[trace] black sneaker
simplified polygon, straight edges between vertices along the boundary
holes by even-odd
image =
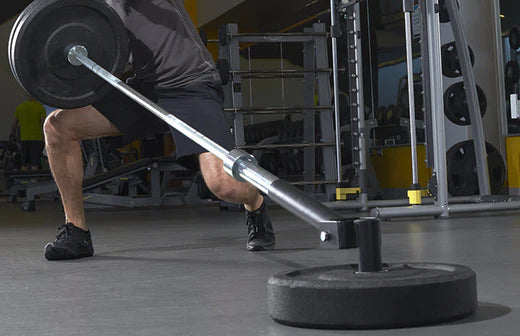
[[[68,224],[62,225],[58,228],[59,232],[54,241],[49,243],[45,246],[45,258],[48,260],[63,260],[76,259],[93,256],[94,252],[90,231],[86,231],[80,228],[76,227],[71,223],[66,223]]]
[[[246,248],[250,251],[264,251],[273,249],[275,242],[275,235],[267,209],[265,201],[260,208],[252,212],[246,210],[246,224],[248,227],[248,238]]]

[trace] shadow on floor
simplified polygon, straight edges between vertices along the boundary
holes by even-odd
[[[497,304],[485,302],[479,302],[476,311],[471,315],[463,319],[455,321],[448,323],[448,325],[454,325],[471,323],[485,321],[494,319],[502,317],[510,313],[513,310],[509,307]]]

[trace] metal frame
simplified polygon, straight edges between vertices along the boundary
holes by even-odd
[[[413,63],[413,50],[412,14],[414,11],[414,0],[403,0],[403,4],[405,19],[406,49],[406,57],[408,81],[409,120],[410,139],[411,151],[412,173],[412,184],[415,188],[419,188],[418,166],[417,155],[417,141],[416,126],[414,93],[415,89]]]
[[[323,183],[326,193],[325,197],[329,200],[335,197],[335,187],[328,182],[334,179],[338,174],[337,162],[341,163],[337,156],[337,151],[333,147],[338,147],[338,142],[335,135],[332,113],[335,104],[331,98],[330,75],[336,73],[337,64],[330,69],[329,62],[327,39],[330,35],[326,32],[325,25],[319,23],[310,28],[306,28],[303,33],[238,33],[238,24],[229,24],[222,26],[221,39],[225,34],[225,40],[219,42],[219,58],[227,60],[230,65],[231,81],[223,88],[226,94],[225,109],[232,117],[236,147],[242,149],[304,148],[304,171],[305,191],[316,195],[313,186],[322,181],[316,181],[316,173],[314,165],[316,147],[323,147]],[[275,114],[279,113],[304,113],[304,145],[293,145],[245,146],[244,123],[244,115],[267,114]],[[280,107],[243,107],[242,86],[242,79],[261,78],[288,78],[297,76],[304,78],[304,106]],[[247,70],[240,70],[240,43],[302,43],[304,55],[304,70],[275,70],[271,71]],[[316,144],[315,122],[314,117],[319,112],[322,139],[322,143]],[[317,87],[319,98],[319,106],[315,106],[314,98]]]
[[[409,200],[369,201],[368,207],[374,207],[371,212],[372,216],[382,218],[393,218],[427,216],[445,218],[452,214],[470,212],[482,212],[512,210],[520,210],[520,201],[512,197],[488,197],[486,191],[486,174],[482,166],[487,167],[487,160],[482,160],[482,152],[477,162],[481,167],[479,171],[479,185],[483,184],[481,195],[458,198],[448,198],[447,177],[444,104],[443,99],[443,85],[441,55],[440,25],[437,0],[420,0],[420,8],[423,20],[423,33],[421,39],[423,66],[423,76],[425,92],[425,106],[427,130],[429,157],[428,161],[433,170],[437,186],[437,194],[435,199],[427,198],[422,201],[429,205],[404,206]],[[476,92],[472,69],[469,60],[469,54],[462,29],[460,15],[454,0],[446,0],[450,14],[452,27],[456,36],[457,50],[462,52],[460,57],[465,77],[465,86],[471,88]],[[474,131],[475,143],[479,146],[486,142],[483,136],[478,100],[477,96],[470,92],[468,95],[472,105],[472,120],[477,120],[473,127],[478,129]],[[335,202],[327,205],[335,209],[360,209],[362,205],[358,200],[354,202]]]
[[[349,66],[348,72],[349,78],[351,119],[350,122],[350,129],[352,141],[352,163],[357,179],[357,183],[360,189],[359,198],[362,206],[360,210],[368,210],[368,154],[367,139],[370,132],[367,128],[364,109],[365,105],[363,82],[364,75],[363,70],[361,24],[360,4],[357,2],[346,7],[340,4],[340,11],[346,21],[347,51]]]

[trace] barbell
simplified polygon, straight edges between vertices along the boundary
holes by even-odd
[[[123,71],[128,61],[129,47],[126,29],[118,14],[102,0],[36,0],[23,11],[15,23],[9,41],[9,61],[14,76],[22,87],[36,99],[45,104],[59,108],[78,108],[94,103],[109,92],[111,86],[119,90],[171,126],[222,160],[227,173],[237,180],[243,182],[249,182],[293,213],[321,230],[320,222],[342,221],[341,216],[284,181],[258,166],[254,157],[241,150],[228,151],[154,103],[116,77]]]
[[[326,328],[366,328],[397,327],[437,323],[462,317],[472,313],[477,308],[476,276],[469,267],[453,265],[409,263],[385,264],[381,262],[381,236],[378,220],[369,218],[356,221],[345,218],[259,166],[254,157],[241,150],[228,151],[155,104],[116,77],[125,69],[129,52],[129,46],[125,26],[115,11],[102,0],[36,0],[21,13],[14,26],[9,41],[9,61],[14,77],[27,92],[45,104],[61,108],[75,108],[92,104],[109,92],[111,86],[122,92],[165,122],[222,160],[226,172],[237,180],[251,183],[274,201],[319,230],[322,246],[340,248],[360,247],[360,264],[328,267],[281,273],[272,277],[268,284],[268,298],[269,312],[274,320],[284,324]]]

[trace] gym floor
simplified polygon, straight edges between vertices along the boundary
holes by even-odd
[[[93,234],[96,257],[79,261],[49,262],[43,259],[43,246],[56,234],[56,226],[62,222],[61,208],[54,202],[40,202],[36,213],[24,213],[16,205],[0,200],[0,335],[153,335],[217,335],[221,336],[242,335],[283,336],[314,335],[478,335],[518,336],[520,315],[520,213],[468,216],[447,220],[397,220],[383,223],[383,257],[386,262],[423,261],[467,264],[478,274],[479,308],[473,316],[460,321],[436,326],[391,330],[358,331],[307,330],[278,325],[269,318],[266,307],[266,283],[271,274],[286,270],[356,262],[356,251],[320,250],[315,230],[279,208],[273,206],[271,211],[278,239],[277,249],[271,252],[251,253],[245,251],[245,234],[244,216],[241,212],[221,211],[214,207],[180,208],[152,210],[90,210],[87,214]]]

